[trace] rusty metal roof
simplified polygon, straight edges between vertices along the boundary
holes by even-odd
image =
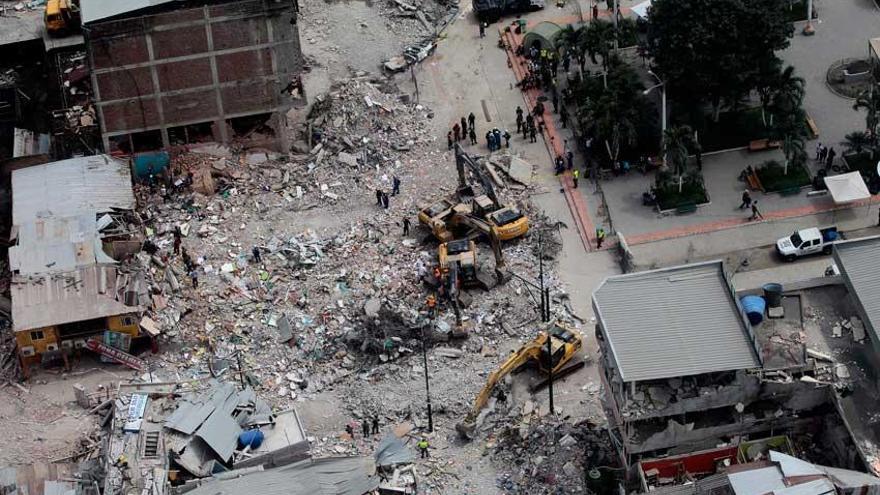
[[[14,275],[10,288],[13,303],[12,308],[13,327],[16,332],[79,321],[136,312],[144,309],[139,306],[128,306],[123,303],[123,292],[128,282],[128,277],[118,274],[115,266],[96,265],[71,272],[35,275],[23,277]]]

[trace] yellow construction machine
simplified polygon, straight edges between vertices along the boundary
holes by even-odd
[[[498,382],[507,375],[530,363],[535,364],[542,373],[549,374],[548,370],[552,369],[553,376],[560,378],[582,367],[584,363],[580,363],[564,368],[582,347],[583,341],[582,337],[576,330],[557,321],[551,324],[548,332],[541,331],[537,337],[509,356],[496,371],[490,374],[485,385],[478,395],[473,408],[462,423],[457,424],[456,428],[462,438],[472,438],[476,425],[476,419],[490,398]],[[547,343],[548,337],[550,341],[549,350]]]
[[[48,33],[52,35],[65,35],[79,29],[81,21],[79,4],[79,0],[48,0],[44,14],[44,22]]]
[[[506,241],[525,235],[529,227],[528,218],[513,206],[501,204],[496,194],[490,178],[457,143],[455,149],[458,178],[458,186],[455,194],[448,198],[440,199],[419,212],[420,223],[430,228],[435,237],[442,242],[447,242],[455,238],[454,231],[464,231],[467,238],[474,238],[480,235],[493,235],[502,241]],[[466,168],[477,178],[483,189],[483,194],[477,194],[468,182]]]

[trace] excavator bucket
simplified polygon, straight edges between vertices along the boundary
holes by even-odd
[[[465,421],[458,423],[455,427],[461,439],[466,440],[472,440],[474,437],[474,433],[476,429],[476,425],[475,422],[470,422],[466,420]]]

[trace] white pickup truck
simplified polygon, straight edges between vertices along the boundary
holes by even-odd
[[[830,254],[834,243],[842,236],[835,226],[820,229],[816,227],[798,230],[789,236],[784,237],[778,240],[776,244],[776,249],[780,256],[787,261],[793,261],[799,257],[816,253]]]

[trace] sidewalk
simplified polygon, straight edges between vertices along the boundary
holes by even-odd
[[[697,212],[683,215],[660,215],[653,209],[642,205],[641,194],[649,189],[654,175],[641,175],[637,172],[602,182],[604,197],[586,180],[582,180],[579,194],[574,194],[568,176],[560,179],[586,248],[593,249],[595,240],[595,226],[603,224],[625,233],[632,245],[740,227],[747,224],[748,213],[737,209],[745,185],[738,180],[739,172],[748,165],[755,165],[770,159],[782,159],[780,150],[752,153],[743,150],[704,155],[702,168],[711,202],[699,208]],[[808,38],[796,33],[789,49],[780,55],[788,62],[794,64],[807,81],[806,109],[815,120],[822,134],[821,141],[840,150],[839,142],[844,134],[863,127],[863,115],[852,110],[850,101],[834,96],[824,84],[825,71],[830,64],[841,58],[858,56],[864,52],[865,38],[840,35],[853,32],[851,26],[862,26],[865,32],[880,34],[876,21],[880,18],[873,5],[835,4],[827,7],[817,6],[823,14],[816,36]],[[798,195],[784,197],[778,194],[752,193],[766,219],[773,221],[785,221],[847,208],[834,205],[827,196],[808,197],[805,191]],[[562,143],[570,135],[550,118],[544,138],[551,156],[561,151]],[[512,54],[521,37],[507,32],[511,65],[518,81],[523,75],[522,60]],[[533,89],[524,95],[530,107],[541,92]],[[544,19],[564,25],[573,18]],[[816,147],[814,141],[807,144],[808,154]],[[610,222],[602,222],[602,214],[610,217]],[[530,20],[529,27],[538,23]]]

